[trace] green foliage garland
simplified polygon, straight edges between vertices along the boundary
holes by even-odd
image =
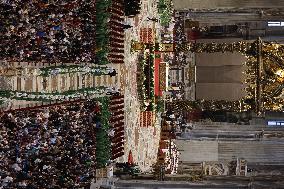
[[[108,55],[109,49],[108,45],[109,41],[108,26],[108,21],[110,18],[110,13],[108,13],[108,9],[110,6],[112,2],[112,0],[97,0],[96,3],[96,10],[95,14],[96,26],[96,55],[98,62],[95,63],[102,65],[108,64],[107,53]]]
[[[108,135],[108,131],[110,127],[109,122],[110,117],[111,115],[109,109],[109,105],[110,99],[107,97],[96,98],[100,103],[101,111],[100,118],[102,126],[102,128],[99,128],[96,133],[96,160],[97,168],[100,168],[105,167],[105,166],[107,162],[111,157],[111,141]]]

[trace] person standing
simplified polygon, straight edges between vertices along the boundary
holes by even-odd
[[[109,76],[112,77],[117,75],[117,73],[115,69],[113,71],[108,73]]]
[[[156,18],[153,18],[147,17],[148,22],[149,21],[157,22],[160,21]]]
[[[123,29],[129,29],[133,27],[134,26],[132,26],[128,24],[123,24]]]

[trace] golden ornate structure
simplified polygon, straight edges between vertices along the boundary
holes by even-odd
[[[239,111],[254,110],[258,115],[267,110],[284,111],[284,91],[283,93],[284,85],[284,45],[271,42],[264,42],[259,38],[253,42],[243,41],[228,43],[200,43],[194,42],[177,44],[173,43],[169,44],[156,44],[155,46],[156,50],[163,52],[176,51],[182,51],[198,53],[235,52],[239,52],[247,57],[247,62],[244,64],[247,70],[245,72],[246,77],[245,82],[249,85],[245,90],[247,91],[247,95],[245,98],[235,102],[223,101],[190,101],[186,103],[182,101],[179,103],[175,102],[173,106],[181,106],[178,108],[186,109],[188,110],[195,106],[203,109],[206,107],[212,110],[216,109],[221,109]],[[141,48],[132,47],[137,51]],[[147,45],[143,47],[147,47]]]
[[[237,112],[245,110],[246,108],[250,108],[251,107],[247,107],[242,100],[238,101],[234,101],[216,100],[197,100],[193,101],[183,100],[178,100],[180,101],[175,101],[171,103],[171,108],[176,112],[180,112],[184,110],[190,111],[195,109],[206,110],[213,110],[211,111],[224,110],[233,111]]]
[[[282,111],[284,108],[283,92],[284,84],[284,45],[270,42],[263,42],[260,38],[253,42],[247,42],[241,41],[228,44],[226,43],[195,43],[177,44],[175,50],[180,51],[188,51],[198,53],[234,52],[238,52],[244,54],[247,58],[245,65],[247,69],[245,72],[246,76],[245,82],[249,85],[245,90],[247,91],[247,95],[244,99],[240,99],[238,102],[218,101],[196,101],[199,108],[204,109],[203,107],[207,107],[212,110],[218,109],[222,109],[236,111],[254,110],[258,115],[267,110]]]
[[[225,43],[195,43],[197,42],[191,43],[193,42],[187,43],[175,44],[175,51],[184,51],[188,52],[188,51],[196,53],[201,53],[206,52],[204,53],[228,52],[234,52],[247,53],[247,51],[253,47],[252,43],[245,42],[243,41],[239,41],[241,42]]]
[[[170,43],[160,43],[158,47],[160,49],[157,49],[161,52],[173,52],[174,50],[174,44]]]
[[[144,50],[145,48],[145,44],[140,42],[134,41],[132,41],[131,44],[131,50],[132,52]]]

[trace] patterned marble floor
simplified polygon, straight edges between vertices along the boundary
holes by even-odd
[[[145,127],[141,127],[139,122],[140,118],[140,111],[139,106],[137,89],[136,82],[137,58],[138,52],[131,53],[130,48],[131,40],[139,41],[139,33],[141,28],[151,28],[155,27],[152,21],[147,21],[147,17],[157,17],[156,0],[143,0],[141,6],[142,8],[141,13],[134,18],[128,18],[124,21],[134,27],[126,31],[125,48],[125,65],[121,66],[121,72],[125,74],[120,79],[125,82],[123,87],[125,87],[124,91],[125,95],[125,107],[126,111],[125,120],[125,137],[126,135],[125,153],[124,157],[120,158],[120,161],[127,161],[129,152],[131,149],[134,161],[134,162],[138,164],[142,171],[146,171],[150,170],[152,164],[155,163],[157,157],[157,153],[160,135],[159,118],[157,121],[155,126],[147,128]]]

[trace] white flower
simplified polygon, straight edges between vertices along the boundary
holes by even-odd
[[[38,98],[40,97],[33,94],[31,94],[27,96],[30,98],[35,99],[37,97]]]
[[[17,92],[15,94],[16,97],[21,97],[21,93]]]
[[[56,68],[53,70],[51,70],[50,74],[52,75],[56,75],[60,73],[61,69],[60,68]]]
[[[85,66],[82,71],[85,72],[90,72],[91,68],[89,66]]]
[[[41,74],[41,71],[38,69],[34,69],[33,75],[36,76]]]

